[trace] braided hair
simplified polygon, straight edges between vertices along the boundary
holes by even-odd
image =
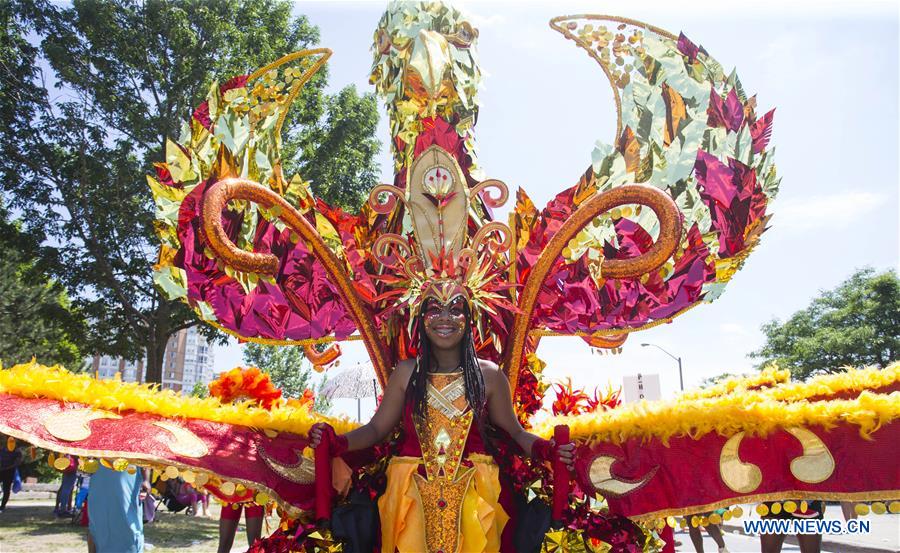
[[[485,436],[486,402],[486,394],[483,374],[475,350],[474,339],[471,323],[471,314],[468,304],[464,305],[465,322],[463,338],[460,345],[461,351],[461,366],[464,379],[466,400],[474,413],[474,421],[483,437]],[[431,370],[433,362],[430,341],[425,333],[424,304],[416,320],[419,343],[418,355],[416,361],[416,365],[410,379],[406,394],[406,401],[413,405],[413,414],[424,418],[426,412],[427,398],[427,373]]]

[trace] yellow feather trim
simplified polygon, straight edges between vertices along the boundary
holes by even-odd
[[[684,393],[679,396],[683,399],[694,399],[716,397],[755,388],[767,388],[779,385],[790,381],[790,370],[780,370],[775,366],[770,366],[763,370],[760,374],[746,377],[732,377],[724,380],[710,387]]]
[[[305,435],[314,423],[326,422],[332,425],[338,433],[345,433],[359,426],[356,422],[343,418],[331,418],[300,408],[279,404],[268,410],[256,406],[250,402],[222,403],[216,398],[200,398],[182,395],[171,390],[160,390],[154,385],[121,382],[117,380],[99,380],[84,374],[74,374],[59,366],[48,367],[33,361],[29,363],[17,365],[7,370],[0,370],[0,392],[27,398],[43,398],[84,404],[102,409],[116,411],[132,411],[157,415],[167,418],[198,419],[227,424]]]
[[[605,411],[576,416],[553,417],[537,425],[534,432],[546,437],[551,437],[555,424],[569,425],[572,438],[580,441],[621,443],[634,438],[645,440],[658,439],[665,443],[672,437],[688,436],[696,439],[712,432],[728,437],[742,431],[749,435],[764,436],[783,428],[795,426],[816,426],[831,428],[842,421],[858,426],[861,435],[866,438],[884,425],[900,417],[900,391],[889,394],[873,393],[870,389],[884,388],[900,380],[900,364],[896,362],[883,370],[873,369],[851,370],[846,373],[822,376],[805,383],[787,384],[764,390],[750,390],[709,398],[678,398],[668,401],[641,402]],[[815,396],[838,393],[844,391],[860,391],[855,399],[834,399],[810,402],[806,400]]]

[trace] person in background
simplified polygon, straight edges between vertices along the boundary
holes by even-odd
[[[858,518],[858,515],[855,509],[856,503],[849,501],[841,501],[840,504],[843,516],[846,522],[847,521]]]
[[[718,548],[718,553],[729,553],[724,541],[723,535],[720,526],[709,522],[704,528],[716,544]],[[690,526],[688,530],[690,538],[697,553],[704,553],[703,541],[700,524],[696,527]],[[696,516],[704,517],[708,517],[711,513],[704,513]],[[715,511],[720,514],[725,510]]]
[[[246,533],[249,547],[261,536],[264,507],[257,505],[225,504],[222,508],[219,523],[219,541],[217,553],[229,553],[232,548],[242,509],[245,513]]]
[[[200,490],[201,498],[199,502],[201,506],[202,510],[201,516],[205,518],[209,518],[213,516],[209,510],[210,498],[210,494],[204,490]]]
[[[54,513],[57,517],[67,517],[72,516],[71,507],[72,494],[77,477],[77,472],[78,462],[75,456],[68,455],[63,458],[69,459],[69,466],[62,471],[62,481],[57,491]]]
[[[779,507],[774,514],[772,510],[774,503],[765,503],[769,512],[761,517],[765,519],[789,519],[793,518],[821,520],[824,516],[825,506],[824,502],[819,500],[806,502],[795,501],[799,506],[807,502],[806,509],[799,508],[789,514]],[[798,543],[801,553],[821,553],[822,534],[797,534]],[[785,534],[760,534],[761,553],[780,553],[785,539]]]
[[[126,471],[115,471],[102,464],[92,477],[90,493],[87,501],[89,527],[88,542],[88,553],[143,553],[144,547],[142,508],[140,499],[141,493],[150,494],[149,469],[138,470],[133,473]]]
[[[5,443],[0,444],[0,484],[2,484],[2,500],[0,500],[0,514],[5,510],[11,491],[17,467],[22,463],[23,457],[20,449],[14,447],[11,451],[7,448]],[[0,440],[6,436],[0,435]]]

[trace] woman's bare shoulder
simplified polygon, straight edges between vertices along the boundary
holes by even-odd
[[[484,359],[478,359],[480,368],[482,372],[485,382],[494,382],[503,375],[497,364],[492,361]]]
[[[416,359],[406,359],[398,362],[391,374],[389,380],[389,384],[397,386],[405,390],[410,377],[416,366]]]

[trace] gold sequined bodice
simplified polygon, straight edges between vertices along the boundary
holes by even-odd
[[[458,549],[459,524],[463,498],[474,474],[474,469],[470,467],[460,471],[463,454],[473,418],[473,411],[469,409],[465,395],[464,379],[461,372],[449,373],[430,373],[428,377],[426,417],[413,417],[422,454],[426,476],[415,475],[415,482],[422,500],[426,530],[426,543],[430,552],[455,553]]]

